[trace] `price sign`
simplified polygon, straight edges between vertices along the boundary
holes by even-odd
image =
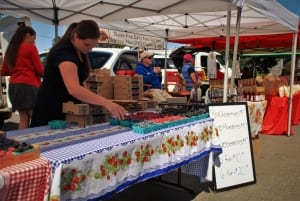
[[[215,185],[216,190],[253,183],[256,182],[252,149],[248,114],[247,103],[224,103],[220,104],[208,105],[210,118],[214,118],[214,125],[218,130],[222,148],[223,151],[214,167]]]

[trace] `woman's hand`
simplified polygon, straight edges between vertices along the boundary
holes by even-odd
[[[105,104],[104,105],[105,108],[111,113],[113,117],[120,120],[120,119],[124,119],[125,115],[129,114],[128,113],[128,111],[124,108],[121,106],[120,105],[108,100],[109,101]]]
[[[100,31],[100,36],[99,40],[102,41],[106,41],[109,37],[109,36],[108,32],[102,29]]]
[[[155,73],[161,73],[161,68],[159,67],[154,67],[153,69]]]

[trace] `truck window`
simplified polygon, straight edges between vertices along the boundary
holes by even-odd
[[[207,69],[207,56],[201,56],[201,67],[202,67],[206,69]]]
[[[122,54],[121,54],[118,59],[113,68],[113,69],[115,73],[120,70],[128,70],[135,71],[135,70],[137,63],[137,53],[135,52],[126,52]]]
[[[153,60],[153,64],[154,66],[158,66],[162,68],[163,69],[164,69],[165,63],[165,58],[155,58],[154,56]],[[167,69],[176,69],[176,68],[172,59],[168,58],[167,61]]]
[[[93,69],[97,69],[103,67],[107,61],[112,55],[111,53],[101,52],[89,52],[88,54],[91,68]]]

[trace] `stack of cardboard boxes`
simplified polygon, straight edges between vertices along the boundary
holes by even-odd
[[[94,124],[98,123],[102,123],[108,121],[107,112],[105,108],[101,106],[85,104],[75,104],[72,102],[66,102],[68,103],[63,103],[63,112],[66,113],[66,121],[70,123],[76,123],[81,127],[85,127],[85,126]]]
[[[110,70],[96,69],[98,70],[92,70],[92,76],[90,76],[86,82],[87,87],[93,92],[106,98],[111,99],[115,102],[123,106],[127,111],[131,112],[138,111],[142,111],[146,109],[150,106],[147,101],[142,101],[143,97],[143,77],[139,75],[129,76],[131,75],[124,75],[110,76]],[[84,104],[73,104],[75,103],[63,103],[63,112],[66,113],[66,119],[68,122],[77,123],[82,127],[92,124],[100,123],[108,121],[108,113],[104,107],[94,105]]]
[[[128,75],[119,75],[113,77],[114,95],[114,101],[123,106],[128,112],[141,111],[146,110],[148,105],[146,101],[142,101],[143,97],[143,77],[139,75],[130,76]]]
[[[75,104],[72,102],[66,102],[68,103],[63,103],[63,112],[66,113],[66,121],[70,123],[76,123],[81,127],[85,127],[86,125],[90,125],[93,123],[92,118],[89,111],[89,105],[87,104]]]
[[[111,76],[110,75],[110,70],[96,69],[92,71],[93,75],[89,77],[87,81],[86,82],[87,87],[92,91],[97,94],[102,96],[108,99],[113,99],[114,93],[113,81]]]
[[[125,75],[121,75],[119,76],[115,76],[113,77],[114,95],[114,99],[119,100],[138,100],[138,101],[143,99],[143,77],[141,76],[136,75],[134,76]]]

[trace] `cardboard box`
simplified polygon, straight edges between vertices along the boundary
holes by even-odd
[[[104,122],[108,122],[108,114],[93,114],[92,116],[93,120],[93,124],[104,123]]]
[[[63,112],[68,114],[81,115],[88,115],[89,113],[89,105],[87,104],[75,104],[72,102],[66,102],[68,103],[63,103]]]
[[[89,76],[87,80],[85,81],[91,83],[96,83],[94,82],[98,83],[102,83],[105,77],[105,75],[98,74],[94,74],[90,76]]]
[[[108,69],[94,69],[90,71],[93,73],[99,75],[110,76],[110,70]]]
[[[91,72],[93,75],[86,81],[87,85],[88,88],[93,92],[108,99],[113,99],[113,83],[112,78],[110,75],[110,71],[106,69],[93,69]]]
[[[78,115],[70,114],[66,114],[66,121],[70,123],[74,123],[78,124],[79,127],[83,127],[83,128],[87,126],[88,125],[92,125],[93,123],[93,119],[92,115]]]
[[[89,114],[93,114],[91,115],[98,114],[106,114],[109,112],[104,108],[106,107],[95,105],[90,105],[89,109],[90,108]]]
[[[142,83],[143,85],[143,76],[141,75],[136,75],[132,77],[132,83]]]
[[[86,84],[89,89],[95,89],[102,88],[102,83],[100,82],[91,82],[87,81]]]
[[[147,110],[149,108],[156,109],[158,106],[158,102],[153,100],[148,100],[144,101],[141,102],[145,102],[147,105]]]
[[[13,165],[17,164],[22,163],[40,158],[40,147],[37,145],[32,144],[33,148],[33,149],[26,151],[23,153],[15,153],[14,151],[12,155],[6,155],[2,157],[0,157],[0,169]]]
[[[114,99],[121,100],[142,100],[143,98],[143,80],[142,76],[135,76],[123,75],[113,76],[114,92]]]
[[[184,104],[187,103],[187,97],[173,97],[171,98],[167,98],[167,102],[170,103]]]

